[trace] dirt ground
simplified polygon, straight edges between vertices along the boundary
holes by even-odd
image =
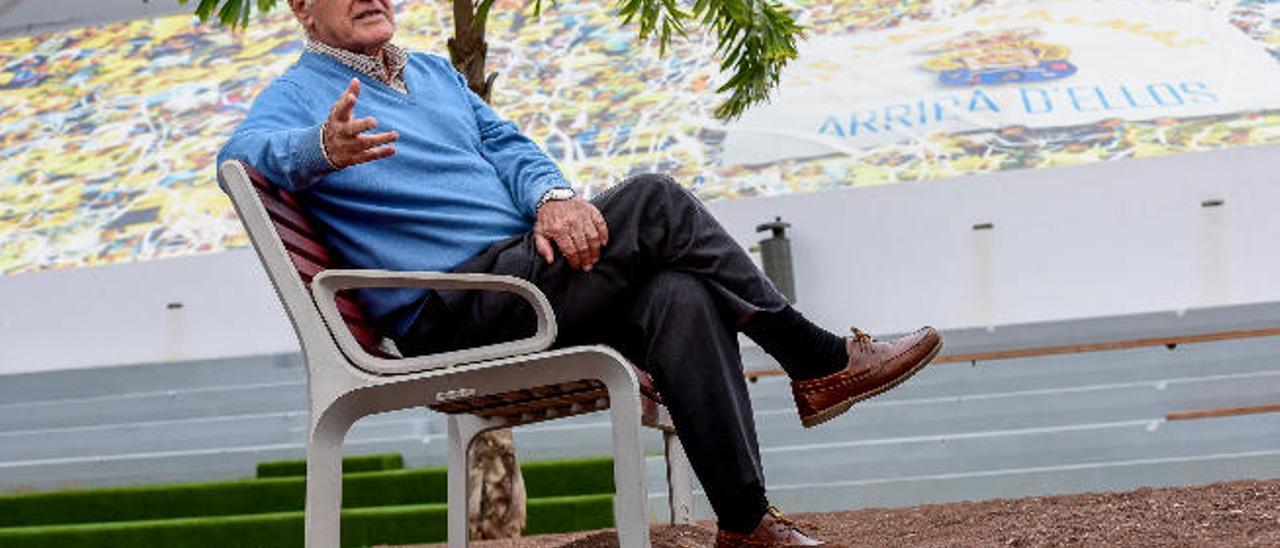
[[[791,514],[792,519],[810,526],[807,531],[818,537],[855,546],[931,547],[1028,546],[1219,547],[1280,546],[1280,480],[1225,482],[1201,487],[1146,489],[1123,493],[1103,493],[929,505],[908,508]],[[517,540],[472,542],[475,548],[602,548],[619,546],[612,530],[529,537]],[[657,526],[651,531],[653,548],[688,548],[712,546],[714,539],[714,524],[702,522],[696,526]]]

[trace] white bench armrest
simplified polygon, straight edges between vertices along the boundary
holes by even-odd
[[[357,367],[376,374],[387,375],[404,374],[542,351],[550,347],[556,338],[556,324],[553,310],[545,295],[530,282],[511,276],[433,272],[411,272],[376,270],[330,269],[317,274],[311,283],[311,290],[318,309],[339,347]],[[415,287],[435,289],[503,291],[518,294],[532,306],[536,315],[537,327],[535,334],[527,338],[479,347],[401,359],[392,359],[374,356],[366,352],[351,333],[337,306],[337,293],[343,290],[362,288],[400,288]]]

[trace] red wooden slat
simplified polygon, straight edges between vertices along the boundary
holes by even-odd
[[[248,166],[245,166],[245,170],[253,184],[261,189],[274,189],[274,187],[267,179],[254,169]]]
[[[339,294],[336,300],[336,304],[348,329],[364,349],[371,354],[380,356],[384,355],[380,348],[381,339],[366,319],[363,313],[354,300],[346,296]]]
[[[643,396],[658,402],[662,401],[651,376],[649,374],[633,364],[629,364],[637,377],[640,390]]]
[[[244,165],[244,169],[255,187],[260,201],[268,211],[269,216],[296,269],[305,282],[309,283],[313,277],[325,269],[312,255],[327,255],[327,253],[311,253],[311,238],[298,233],[299,231],[314,232],[298,210],[296,201],[290,198],[287,202],[283,201],[288,194],[271,183],[251,166]],[[329,261],[319,261],[326,264]]]
[[[367,338],[373,341],[373,347],[377,347],[380,340],[371,325],[361,317],[354,318],[343,314],[343,319],[345,324],[352,333],[359,339],[361,335],[367,334]],[[362,340],[362,344],[367,349],[371,346],[367,342]]]
[[[371,329],[371,324],[360,311],[353,311],[339,303],[339,312],[346,323],[350,326],[359,326],[363,328]]]
[[[288,250],[304,256],[321,267],[328,268],[334,266],[334,261],[325,247],[313,239],[303,235],[280,223],[275,223],[275,229]]]
[[[516,416],[526,413],[535,413],[550,408],[567,407],[573,404],[589,404],[607,396],[607,391],[602,388],[595,391],[575,393],[557,397],[532,400],[528,400],[508,405],[478,409],[471,410],[484,415],[505,416]]]
[[[274,224],[284,224],[299,233],[314,239],[318,238],[318,232],[304,215],[298,211],[290,208],[273,196],[260,192],[261,201]]]
[[[280,204],[279,196],[275,188],[268,188],[256,187],[255,189],[259,200],[265,203],[271,203]]]
[[[471,410],[483,410],[490,412],[500,410],[494,414],[506,414],[524,408],[534,409],[542,406],[541,402],[550,399],[561,399],[574,402],[592,401],[598,398],[604,389],[602,384],[596,383],[583,385],[576,382],[541,386],[537,388],[543,395],[535,395],[531,389],[524,389],[483,396],[478,396],[448,403],[452,406],[461,406]]]
[[[591,389],[593,389],[599,385],[598,381],[584,380],[574,381],[563,383],[559,385],[552,385],[563,387],[563,391],[568,392],[573,392]]]
[[[549,386],[542,386],[538,387],[533,387],[529,389],[531,392],[539,397],[550,397],[558,395],[560,392],[553,387]]]
[[[310,283],[311,279],[316,275],[326,269],[307,258],[294,252],[290,251],[288,254],[300,275],[306,283]]]
[[[293,196],[289,193],[281,190],[279,193],[281,202],[292,209],[296,210],[301,211],[302,207]]]
[[[380,338],[367,327],[360,325],[352,325],[348,322],[348,327],[354,337],[367,352],[374,355],[383,355],[379,347]]]
[[[334,264],[332,256],[317,237],[318,233],[302,212],[299,203],[287,192],[274,186],[257,172],[246,166],[246,170],[252,182],[258,190],[259,199],[263,203],[290,258],[303,281],[308,284],[316,275]],[[348,297],[339,296],[337,302],[349,330],[358,343],[369,353],[381,356],[385,355],[379,348],[380,339],[370,327],[358,305]]]
[[[607,391],[600,381],[589,380],[563,383],[530,388],[493,395],[481,396],[439,403],[431,406],[435,410],[447,413],[468,413],[488,417],[501,417],[516,423],[525,422],[525,415],[572,414],[572,407],[576,404],[585,407],[578,412],[593,410],[599,401],[608,399]],[[655,424],[660,400],[655,398],[656,394],[647,393],[642,388],[642,406],[645,424]]]
[[[336,303],[338,308],[344,317],[355,318],[363,323],[367,323],[362,310],[355,300],[341,293],[337,296]]]
[[[304,215],[300,213],[300,206],[290,193],[274,185],[260,174],[251,168],[246,167],[250,179],[257,188],[259,196],[264,206],[275,222],[284,222],[299,232],[314,236],[315,231]]]
[[[336,300],[337,306],[347,325],[353,332],[362,331],[368,332],[371,338],[374,342],[373,347],[377,348],[378,337],[373,334],[376,332],[355,300],[343,294],[339,294]],[[370,349],[369,345],[362,341],[362,345],[366,346],[366,350]]]

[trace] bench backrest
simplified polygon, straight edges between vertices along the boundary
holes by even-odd
[[[306,286],[319,273],[335,265],[335,256],[323,243],[322,234],[303,211],[294,197],[275,186],[249,167],[237,162],[227,162],[221,169],[238,212],[304,347],[324,345],[329,352],[341,352],[328,330],[317,328],[325,325]],[[531,415],[561,416],[607,407],[607,392],[599,381],[584,380],[440,402],[431,407],[446,413],[472,413],[487,417],[500,417],[517,424],[526,423]],[[387,357],[356,302],[348,297],[341,297],[338,306],[347,326],[368,353]],[[635,368],[644,397],[642,410],[647,421],[655,420],[659,398],[647,374]],[[314,367],[309,357],[308,367]]]
[[[265,212],[276,237],[283,245],[286,254],[303,286],[309,284],[314,276],[327,269],[339,266],[335,255],[324,242],[322,232],[303,210],[296,198],[286,191],[274,185],[250,166],[241,164]],[[386,356],[380,346],[380,339],[357,302],[351,295],[340,294],[337,304],[348,329],[364,349],[372,355]],[[250,230],[250,236],[256,248],[262,246],[258,240],[266,234],[252,234],[252,227],[247,226]],[[297,311],[290,310],[291,319]],[[279,288],[280,280],[274,280]],[[259,248],[260,255],[265,251]],[[293,318],[296,324],[299,318]]]

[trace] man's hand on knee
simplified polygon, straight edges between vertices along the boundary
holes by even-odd
[[[539,208],[535,228],[535,245],[539,254],[549,263],[554,262],[553,242],[573,268],[589,271],[599,259],[601,248],[608,242],[608,230],[604,218],[596,207],[589,202],[578,198],[567,200],[549,201]]]
[[[341,169],[354,165],[395,155],[395,147],[389,144],[398,139],[398,133],[394,131],[378,133],[364,133],[377,127],[377,122],[374,116],[352,120],[352,112],[360,92],[359,79],[353,78],[345,92],[334,104],[324,125],[322,137],[325,156],[335,168]]]

